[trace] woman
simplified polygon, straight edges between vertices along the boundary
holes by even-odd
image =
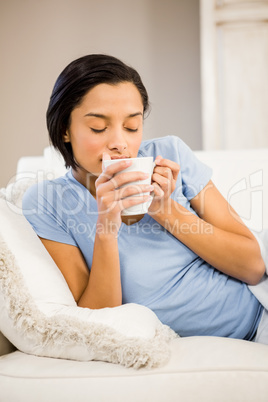
[[[46,181],[29,189],[23,200],[24,213],[64,276],[78,305],[94,309],[117,306],[123,303],[133,302],[145,305],[153,310],[162,322],[170,326],[182,336],[197,335],[210,335],[231,337],[252,340],[255,334],[264,308],[248,289],[247,284],[257,284],[262,277],[265,269],[257,241],[216,188],[211,180],[211,170],[196,159],[190,149],[177,137],[166,137],[142,142],[143,121],[149,106],[147,92],[137,72],[117,59],[107,55],[88,55],[72,62],[63,70],[55,84],[47,112],[47,124],[51,142],[63,155],[67,167],[72,167],[65,176],[52,181]],[[132,162],[125,159],[153,155],[155,164],[151,185],[130,186],[131,182],[145,178],[142,172],[121,172]],[[152,198],[148,214],[135,216],[121,216],[122,210]],[[103,159],[118,159],[118,163],[103,168]]]

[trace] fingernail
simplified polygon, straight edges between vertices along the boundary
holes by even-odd
[[[154,191],[154,186],[152,185],[148,185],[147,187],[146,185],[146,190],[152,191],[153,189]]]
[[[147,185],[144,187],[144,191],[149,192],[153,191],[154,189],[155,188],[151,185]]]

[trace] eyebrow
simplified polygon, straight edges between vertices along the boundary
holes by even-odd
[[[99,118],[106,119],[109,117],[107,116],[102,114],[96,113],[87,113],[87,114],[83,116],[85,117],[89,117],[91,116]],[[137,116],[142,116],[144,115],[140,112],[135,112],[137,113],[133,113],[127,116],[127,118],[131,118]]]

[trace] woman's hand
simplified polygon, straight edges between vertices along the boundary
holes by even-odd
[[[175,189],[178,176],[180,170],[180,166],[176,163],[170,160],[162,158],[161,156],[157,156],[155,160],[155,166],[152,177],[152,183],[154,187],[154,197],[149,209],[149,213],[152,215],[166,211],[169,202],[170,196]]]
[[[154,187],[151,185],[131,185],[131,182],[134,182],[148,178],[148,174],[141,172],[124,172],[123,170],[130,166],[132,162],[129,160],[119,161],[106,167],[103,166],[103,170],[101,174],[95,182],[96,190],[96,197],[98,208],[98,218],[97,231],[101,234],[112,234],[116,236],[122,222],[121,216],[122,210],[147,201],[150,199],[150,195],[145,195],[144,193],[153,191]],[[104,153],[103,156],[103,160],[111,159],[108,154]]]

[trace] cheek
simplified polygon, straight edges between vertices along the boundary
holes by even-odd
[[[78,136],[73,143],[73,150],[80,154],[89,154],[93,155],[98,156],[102,146],[100,140],[96,138],[90,138],[90,136]]]
[[[129,142],[129,146],[134,150],[135,150],[137,153],[139,149],[142,141],[142,135],[138,135],[140,136],[134,137]]]

